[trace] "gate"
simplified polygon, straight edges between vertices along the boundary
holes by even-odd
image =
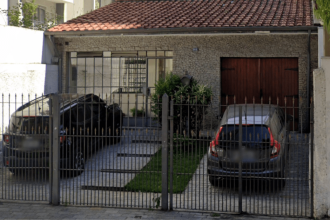
[[[161,208],[165,210],[193,210],[271,215],[304,216],[313,216],[313,171],[312,167],[313,125],[305,116],[310,114],[312,119],[313,103],[303,99],[299,99],[299,106],[286,104],[298,102],[294,97],[290,100],[284,99],[282,107],[279,100],[275,103],[270,100],[257,102],[246,98],[244,104],[236,104],[235,96],[231,102],[226,96],[226,103],[221,104],[212,99],[207,102],[202,98],[189,97],[184,101],[165,95],[147,102],[143,95],[115,93],[110,96],[99,94],[54,94],[33,98],[2,95],[1,118],[2,158],[0,174],[0,199],[12,200],[49,201],[53,204],[100,206],[134,208]],[[139,110],[139,106],[148,106],[149,112]],[[295,116],[289,113],[299,112],[299,120],[294,120]],[[290,127],[298,127],[299,131],[290,131]],[[228,109],[220,116],[221,109]]]
[[[0,199],[7,200],[45,201],[47,202],[51,200],[51,187],[50,183],[51,179],[50,165],[52,156],[51,151],[51,140],[49,137],[52,131],[52,121],[49,112],[51,109],[50,102],[50,97],[42,95],[40,97],[28,95],[6,95],[2,94],[0,110],[0,179]]]
[[[183,103],[177,100],[171,100],[170,109],[165,115],[169,115],[170,125],[169,134],[170,152],[168,157],[170,161],[169,171],[170,175],[169,188],[170,197],[169,202],[170,209],[185,209],[270,215],[305,216],[312,216],[313,212],[312,207],[312,171],[311,166],[313,134],[313,123],[306,124],[303,115],[308,115],[310,108],[307,103],[300,99],[300,107],[286,103],[294,103],[298,100],[283,100],[284,106],[279,106],[279,98],[274,106],[270,98],[265,102],[256,103],[253,98],[250,105],[245,97],[245,104],[235,104],[235,96],[232,101],[233,105],[228,105],[229,101],[227,96],[225,105],[219,105],[219,109],[227,109],[218,121],[211,111],[212,105],[197,104],[197,100],[189,100]],[[296,110],[300,112],[300,121],[296,122],[294,115],[287,114]],[[300,132],[289,131],[293,127],[298,127],[294,124],[298,122]],[[307,130],[312,133],[302,133]]]

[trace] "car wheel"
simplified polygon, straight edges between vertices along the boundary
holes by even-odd
[[[277,190],[278,191],[283,189],[285,187],[286,181],[285,176],[286,178],[285,171],[285,167],[284,170],[280,173],[279,178],[278,178],[274,180],[273,179],[273,183],[275,190]]]
[[[75,147],[72,153],[71,164],[70,168],[71,172],[70,171],[72,177],[80,175],[84,170],[85,166],[85,160],[86,162],[85,154],[81,148],[79,147]]]
[[[215,187],[219,187],[222,186],[223,180],[214,178],[215,177],[209,176],[209,181],[211,185]]]

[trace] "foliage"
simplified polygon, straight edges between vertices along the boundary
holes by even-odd
[[[7,14],[9,18],[9,24],[12,26],[21,26],[22,24],[20,19],[21,17],[21,12],[20,7],[21,9],[21,4],[20,2],[19,6],[14,6],[12,10],[4,11],[6,10],[1,10],[2,13],[7,13]]]
[[[322,19],[324,25],[327,30],[330,31],[330,1],[328,0],[316,0],[316,6],[314,10],[314,12],[315,16],[319,19]]]
[[[22,4],[21,8],[23,13],[22,23],[25,28],[31,28],[33,26],[35,18],[36,18],[35,16],[37,12],[38,5],[36,3],[35,5],[35,0],[32,0],[32,2],[27,2],[23,4]]]
[[[152,199],[153,201],[156,205],[155,206],[157,210],[160,206],[161,195],[160,197],[156,197]]]
[[[99,0],[95,0],[95,9],[96,9],[100,8],[100,4]]]
[[[183,131],[189,132],[188,136],[190,136],[191,131],[195,132],[197,137],[202,125],[203,120],[203,116],[207,114],[207,108],[211,102],[212,92],[211,88],[204,85],[199,84],[197,80],[193,79],[189,85],[183,85],[179,76],[170,74],[168,74],[164,79],[160,79],[155,85],[155,92],[152,96],[152,103],[151,108],[152,112],[156,115],[156,119],[161,124],[162,112],[162,97],[165,93],[169,96],[170,100],[173,100],[175,104],[174,107],[174,130],[177,131],[182,135]]]
[[[173,145],[176,146],[185,148],[187,145],[187,147],[195,145],[198,142],[194,139],[188,138],[187,136],[175,133],[173,135]]]
[[[140,111],[138,108],[137,111],[135,107],[131,109],[130,108],[130,112],[131,112],[133,117],[138,116],[143,116],[145,113],[143,106]]]
[[[46,30],[53,27],[58,24],[62,17],[57,15],[53,16],[51,16],[47,11],[45,15],[45,20],[41,23],[36,21],[37,17],[36,17],[38,6],[35,2],[35,0],[30,1],[32,2],[19,3],[17,6],[13,6],[11,9],[7,10],[0,10],[0,13],[4,13],[8,15],[9,21],[9,25],[14,26],[34,29],[41,30]]]

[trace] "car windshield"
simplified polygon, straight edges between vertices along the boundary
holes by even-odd
[[[253,143],[269,142],[270,136],[268,129],[266,126],[258,125],[243,125],[242,128],[242,141],[245,142],[255,142]],[[219,141],[239,141],[239,126],[237,125],[224,125],[219,136]]]

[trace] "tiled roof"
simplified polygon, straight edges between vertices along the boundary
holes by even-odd
[[[110,30],[133,29],[145,29],[195,27],[257,27],[261,26],[274,27],[313,26],[311,0],[199,0],[177,1],[171,1],[118,1],[72,20],[54,27],[48,30],[53,32],[64,31]]]

